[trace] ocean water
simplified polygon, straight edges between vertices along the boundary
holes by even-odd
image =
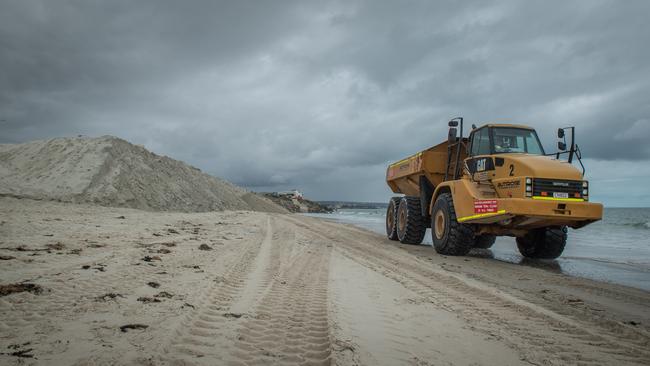
[[[650,291],[650,208],[606,208],[603,220],[578,230],[569,229],[569,238],[563,255],[555,260],[532,260],[524,258],[518,252],[514,237],[498,237],[494,246],[489,250],[475,250],[469,255],[488,257],[498,260],[521,265],[533,266],[570,275],[584,277],[639,288]],[[331,214],[308,214],[309,216],[320,217],[340,222],[349,223],[385,235],[385,209],[343,209]],[[428,229],[423,245],[432,245],[431,233]]]

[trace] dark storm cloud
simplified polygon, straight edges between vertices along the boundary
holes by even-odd
[[[255,189],[303,188],[309,196],[325,199],[383,200],[388,191],[383,183],[385,164],[438,142],[446,136],[444,121],[460,114],[476,125],[491,121],[524,123],[535,126],[551,150],[556,127],[572,124],[578,127],[578,143],[597,169],[606,169],[607,161],[649,163],[650,105],[647,101],[650,90],[650,31],[645,23],[650,7],[648,1],[532,2],[372,1],[363,2],[143,1],[2,1],[0,5],[0,142],[17,142],[54,136],[114,134],[197,166],[204,170]]]
[[[59,123],[76,129],[90,122],[94,114],[109,115],[115,110],[130,109],[145,109],[143,103],[161,103],[155,96],[157,88],[198,73],[216,64],[235,61],[240,57],[290,32],[298,19],[281,8],[271,8],[261,13],[253,2],[223,2],[209,1],[169,2],[155,1],[134,3],[130,1],[5,1],[0,12],[0,45],[3,56],[0,60],[2,89],[0,96],[5,117],[16,128],[27,128],[24,124],[49,126],[53,118],[57,124],[51,129],[66,132]]]

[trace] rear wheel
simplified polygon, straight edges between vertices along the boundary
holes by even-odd
[[[480,235],[475,237],[474,242],[474,248],[487,249],[491,248],[495,242],[496,241],[496,237],[495,235],[483,234],[485,235]]]
[[[422,215],[421,206],[419,197],[407,197],[402,197],[399,203],[397,215],[397,235],[400,242],[406,244],[419,244],[423,241],[426,231],[426,227]]]
[[[567,239],[567,229],[566,225],[561,227],[552,227],[536,229],[529,232],[523,237],[519,237],[516,239],[518,250],[524,257],[544,259],[555,259],[561,255],[565,247]]]
[[[435,250],[439,253],[445,255],[466,255],[474,245],[474,232],[471,226],[459,223],[457,220],[452,197],[450,193],[442,193],[436,200],[433,209],[431,226],[432,228],[432,237]]]
[[[394,197],[390,199],[386,214],[386,229],[387,237],[391,240],[398,240],[397,231],[397,213],[399,204],[401,197]]]

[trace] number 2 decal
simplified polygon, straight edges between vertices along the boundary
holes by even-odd
[[[515,165],[511,164],[509,166],[509,176],[514,176],[514,166]]]

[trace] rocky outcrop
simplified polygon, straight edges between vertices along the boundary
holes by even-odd
[[[305,199],[297,199],[286,196],[279,196],[269,193],[262,194],[267,198],[271,200],[276,204],[282,207],[291,212],[298,213],[330,213],[334,211],[332,209],[317,202],[312,201]]]

